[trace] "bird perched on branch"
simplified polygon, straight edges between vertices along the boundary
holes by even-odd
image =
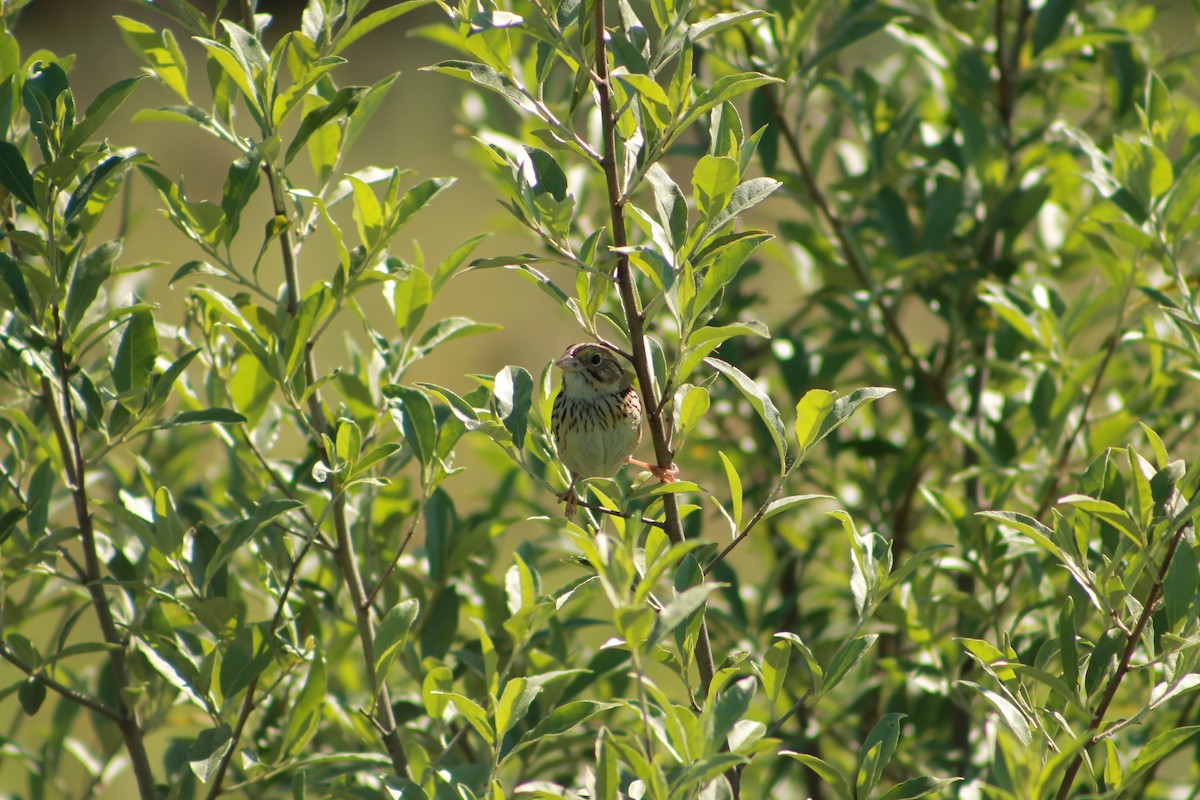
[[[580,479],[612,476],[627,462],[648,470],[665,483],[674,481],[678,471],[673,465],[667,470],[630,457],[641,440],[643,413],[641,400],[633,385],[633,376],[623,365],[617,352],[607,346],[591,343],[572,344],[554,364],[563,372],[562,386],[553,403],[551,427],[560,458],[571,474],[571,483],[559,499],[567,503],[566,514],[569,520],[574,515],[578,502],[574,487]]]

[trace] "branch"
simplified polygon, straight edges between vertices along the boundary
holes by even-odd
[[[397,730],[386,686],[382,686],[375,671],[374,634],[371,611],[350,532],[345,499],[337,478],[333,476],[330,487],[331,499],[336,537],[334,555],[343,573],[354,609],[371,696],[375,699],[379,725],[382,731],[382,739],[397,777],[406,777],[408,761]],[[287,287],[289,315],[296,316],[301,291],[292,233],[289,225],[279,239]],[[307,401],[311,423],[317,435],[314,442],[319,455],[328,465],[334,461],[323,445],[329,429],[318,391],[313,391]],[[287,216],[281,175],[273,165],[267,165],[266,169],[275,216]],[[316,381],[317,368],[311,339],[307,344],[304,365],[306,383],[310,385]]]
[[[1082,765],[1084,755],[1100,738],[1099,730],[1118,689],[1131,668],[1132,659],[1147,624],[1152,616],[1162,593],[1167,572],[1180,542],[1187,531],[1194,528],[1191,523],[1181,524],[1171,539],[1166,554],[1158,571],[1158,578],[1151,587],[1133,630],[1129,633],[1126,646],[1117,669],[1110,675],[1098,705],[1086,729],[1089,733],[1085,746],[1077,751],[1066,771],[1055,800],[1066,800],[1070,796],[1072,785]]]
[[[616,267],[616,280],[630,339],[631,356],[646,414],[657,465],[660,469],[669,470],[673,464],[669,430],[665,427],[655,383],[650,370],[650,360],[645,336],[644,319],[637,293],[628,256],[619,252]],[[605,41],[604,3],[598,0],[594,3],[595,31],[596,86],[601,114],[603,143],[601,164],[604,172],[614,247],[619,250],[628,246],[624,208],[620,196],[620,182],[617,170],[615,119],[609,82]],[[703,688],[706,696],[715,671],[708,638],[706,623],[702,622],[698,639],[696,656]],[[662,495],[664,514],[664,528],[673,543],[679,544],[685,541],[677,500],[674,494]]]
[[[40,673],[11,652],[7,646],[0,641],[0,657],[27,675],[36,679],[65,698],[98,714],[118,724],[123,720],[120,714],[97,700],[65,685],[44,673]]]
[[[67,479],[71,493],[84,557],[83,570],[85,581],[104,641],[112,646],[108,652],[117,703],[115,723],[120,731],[128,754],[142,800],[156,800],[157,792],[141,729],[134,713],[125,703],[124,692],[131,686],[125,651],[126,642],[119,632],[105,592],[86,484],[86,466],[71,397],[69,381],[70,369],[66,354],[63,328],[58,303],[51,305],[54,335],[53,348],[58,381],[59,403],[55,402],[49,379],[42,379],[43,401],[47,408],[60,445]]]
[[[622,250],[627,246],[626,223],[617,166],[616,123],[609,80],[605,39],[605,12],[603,0],[594,0],[595,74],[594,80],[602,124],[601,164],[605,178],[613,243],[618,252],[616,280],[629,335],[632,360],[646,414],[657,466],[668,471],[673,464],[669,427],[665,425],[656,387],[650,368],[650,361],[644,327],[645,319],[637,293],[628,256]],[[697,635],[695,655],[704,697],[708,696],[715,670],[706,618],[702,618]],[[664,515],[664,530],[675,545],[685,541],[677,498],[673,493],[662,496]],[[735,800],[740,797],[739,778],[736,769],[726,772]]]
[[[370,608],[349,530],[345,498],[336,477],[330,479],[330,498],[336,536],[333,552],[348,588],[354,609],[371,696],[375,699],[378,718],[376,723],[396,776],[406,778],[408,761],[398,734],[386,687],[380,687],[374,666],[374,633]],[[279,238],[286,290],[286,311],[294,318],[299,311],[301,291],[293,230],[288,224]],[[256,683],[251,683],[230,746],[220,763],[208,796],[211,800],[221,794],[223,781],[249,715],[253,709],[253,693]],[[318,457],[328,464],[334,461],[323,445],[330,429],[317,391],[308,398],[309,420]],[[263,169],[266,176],[275,217],[288,217],[282,176],[274,164],[264,164]],[[305,343],[305,380],[309,386],[316,381],[317,369],[311,340]],[[282,599],[272,624],[277,624],[283,609]],[[243,12],[249,12],[249,3],[243,0]],[[289,576],[289,582],[294,576],[298,557]],[[318,529],[300,556],[319,534]]]
[[[869,294],[880,313],[885,330],[903,355],[910,363],[917,378],[927,385],[936,403],[945,406],[950,405],[943,386],[932,373],[923,359],[916,354],[893,309],[885,303],[844,223],[826,199],[804,154],[796,133],[784,117],[782,106],[773,86],[766,86],[764,92],[774,121],[800,173],[810,197],[838,241],[843,257],[858,282]]]

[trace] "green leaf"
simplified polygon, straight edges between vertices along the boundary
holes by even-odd
[[[219,680],[220,689],[226,700],[231,700],[254,681],[270,664],[272,656],[272,648],[268,640],[263,640],[260,626],[241,627],[228,647],[223,653],[220,669]]]
[[[687,41],[694,43],[706,36],[740,25],[744,22],[769,16],[769,12],[762,10],[741,10],[735,11],[718,13],[698,22],[688,26],[686,36]]]
[[[207,585],[235,553],[240,552],[256,533],[279,517],[303,506],[303,502],[288,499],[264,502],[255,506],[250,516],[242,519],[230,526],[226,536],[217,548],[205,568],[205,584]]]
[[[785,641],[776,641],[767,650],[763,658],[761,669],[763,685],[768,698],[772,704],[777,702],[784,688],[789,666],[792,648],[791,644]]]
[[[233,410],[215,407],[207,409],[179,412],[169,417],[159,424],[152,426],[149,430],[158,430],[197,424],[243,424],[247,421],[245,416]]]
[[[879,800],[912,800],[934,794],[940,797],[950,796],[945,790],[951,785],[964,779],[959,777],[947,778],[920,777],[908,780],[896,785],[882,796]]]
[[[1148,743],[1144,745],[1126,769],[1121,782],[1122,787],[1133,785],[1140,776],[1169,755],[1182,744],[1195,735],[1200,729],[1200,725],[1178,727],[1162,732],[1154,736]]]
[[[428,275],[420,269],[411,269],[403,280],[395,281],[392,292],[392,299],[397,327],[401,335],[406,339],[411,337],[422,320],[433,296],[432,284]]]
[[[712,715],[712,727],[708,737],[708,745],[711,751],[716,751],[726,744],[727,737],[737,723],[746,715],[756,691],[757,681],[752,677],[747,676],[738,680],[721,692],[716,702]]]
[[[335,451],[340,463],[356,463],[361,450],[362,436],[360,427],[351,419],[343,419],[338,422],[335,438]]]
[[[542,686],[521,677],[516,677],[507,681],[501,696],[496,704],[495,723],[498,735],[502,737],[517,724],[521,721],[526,714],[532,702],[542,690]]]
[[[984,696],[999,713],[1006,724],[1023,746],[1027,747],[1032,744],[1033,736],[1030,724],[1022,712],[1012,701],[1000,694],[971,682],[963,680],[961,683],[974,689]]]
[[[651,76],[643,74],[621,74],[613,77],[624,86],[630,96],[637,98],[644,112],[653,124],[651,130],[662,132],[669,126],[672,120],[670,104],[666,93]]]
[[[113,18],[121,30],[121,35],[129,47],[139,55],[149,66],[153,74],[184,101],[188,103],[186,61],[170,28],[164,28],[160,33],[145,23],[115,14]]]
[[[119,107],[145,75],[140,75],[118,81],[104,89],[86,109],[82,118],[63,139],[61,150],[64,155],[72,154],[90,139]]]
[[[493,387],[493,402],[496,415],[512,436],[514,446],[519,450],[523,449],[527,429],[528,415],[532,402],[533,381],[529,372],[522,367],[516,366],[508,366],[495,376]]]
[[[807,494],[805,495],[797,495],[778,498],[769,503],[760,520],[765,520],[776,515],[784,512],[804,503],[819,499],[837,499],[830,495],[812,494]]]
[[[7,540],[17,523],[26,517],[29,513],[29,509],[23,505],[19,505],[9,509],[0,515],[0,544]]]
[[[780,464],[780,475],[786,470],[787,443],[784,425],[777,409],[769,397],[756,383],[734,366],[714,357],[707,357],[705,363],[728,377],[751,404],[766,426],[770,435],[776,446]]]
[[[732,515],[735,530],[741,528],[742,522],[743,501],[741,480],[734,465],[723,452],[718,451],[718,455],[721,460],[727,479],[730,491],[730,499]]]
[[[153,315],[149,312],[140,312],[131,316],[116,351],[112,368],[112,377],[117,390],[123,394],[142,391],[148,385],[151,373],[158,355],[158,342]]]
[[[576,701],[567,703],[554,709],[551,713],[539,720],[533,729],[524,734],[513,753],[542,739],[558,736],[569,732],[596,715],[620,705],[612,702]]]
[[[493,745],[496,741],[496,735],[488,720],[488,716],[484,708],[472,700],[460,694],[449,692],[442,693],[438,692],[448,698],[458,711],[485,741],[489,745]]]
[[[297,700],[289,705],[286,725],[280,745],[280,752],[285,757],[291,757],[301,752],[307,743],[319,728],[323,713],[327,686],[325,662],[321,650],[317,648],[313,653],[306,681]]]
[[[285,152],[284,162],[285,166],[291,162],[313,135],[321,128],[343,113],[352,113],[367,91],[364,87],[345,87],[337,91],[329,101],[305,114]]]
[[[422,355],[426,354],[441,344],[457,339],[493,331],[500,330],[502,326],[488,323],[482,323],[463,317],[450,317],[441,320],[426,330],[421,336],[414,350]]]
[[[222,191],[221,209],[224,217],[223,241],[228,244],[233,240],[240,226],[241,213],[252,198],[260,183],[261,159],[258,152],[238,158],[230,165]]]
[[[0,183],[15,197],[31,209],[37,208],[32,177],[20,150],[10,142],[0,140]]]
[[[478,245],[491,234],[484,232],[471,237],[452,251],[436,268],[432,280],[433,290],[435,294],[461,269],[470,255]]]
[[[347,179],[352,187],[354,206],[354,219],[358,226],[358,233],[364,245],[369,248],[373,248],[379,243],[383,230],[383,210],[369,183],[354,175],[350,175]]]
[[[242,93],[251,115],[261,130],[265,132],[267,125],[261,101],[256,90],[251,67],[231,48],[217,41],[202,37],[195,37],[195,41],[208,50],[209,56],[234,83]],[[235,24],[222,20],[229,27],[238,28]],[[243,30],[244,37],[250,35]]]
[[[1079,678],[1078,668],[1077,637],[1074,619],[1075,611],[1073,598],[1067,596],[1059,615],[1059,626],[1058,633],[1062,678],[1064,682],[1074,693],[1078,686]]]
[[[706,270],[694,302],[695,316],[704,311],[717,296],[733,279],[755,250],[761,245],[772,238],[769,234],[758,232],[744,232],[727,237],[720,237],[716,243],[717,250],[706,248],[706,254],[717,253]],[[703,263],[703,258],[697,257],[697,264]]]
[[[288,324],[283,339],[284,372],[283,376],[286,381],[299,373],[309,350],[310,341],[316,330],[319,322],[324,316],[333,301],[328,290],[323,287],[304,298],[296,315]]]
[[[392,407],[392,417],[418,461],[423,465],[430,465],[436,453],[437,425],[433,407],[425,393],[418,389],[396,385],[385,388],[384,395],[397,402]]]
[[[40,709],[45,699],[47,691],[44,683],[34,675],[20,683],[18,691],[18,698],[23,711],[28,716],[34,716]]]
[[[385,615],[376,632],[375,669],[377,681],[383,686],[391,665],[404,650],[413,624],[419,612],[419,602],[415,599],[409,599],[399,603]]]
[[[720,78],[707,90],[703,92],[689,108],[677,126],[677,130],[683,130],[697,120],[705,113],[718,105],[765,84],[782,82],[780,79],[753,72],[745,72]]]
[[[835,654],[826,670],[820,690],[822,694],[834,688],[858,663],[878,638],[878,634],[867,634],[847,641]]]
[[[889,713],[881,717],[861,745],[855,783],[856,787],[861,787],[861,796],[870,797],[895,753],[898,744],[900,729],[900,721],[908,715],[901,713]]]
[[[349,116],[346,128],[344,141],[342,147],[346,149],[350,148],[354,143],[383,103],[391,89],[399,77],[399,73],[394,73],[371,85],[354,110]]]
[[[400,16],[429,4],[433,0],[406,0],[367,15],[356,21],[343,33],[339,33],[335,38],[334,52],[339,53],[361,37]]]
[[[1200,585],[1200,569],[1191,549],[1185,542],[1181,542],[1180,547],[1171,561],[1164,583],[1164,599],[1170,630],[1182,632],[1187,621],[1193,615],[1193,608]]]
[[[1074,0],[1047,0],[1036,12],[1032,36],[1031,35],[1032,54],[1035,58],[1059,37],[1066,20],[1074,6]]]
[[[674,419],[675,431],[674,441],[681,442],[695,427],[706,414],[710,406],[710,394],[706,388],[689,384],[685,384],[676,391],[674,398],[675,415]]]
[[[756,336],[770,339],[770,332],[764,324],[756,320],[745,321],[718,326],[705,326],[696,330],[688,337],[683,357],[678,370],[679,379],[688,378],[703,359],[729,339],[738,336]]]
[[[453,688],[453,675],[450,669],[444,666],[438,665],[430,668],[423,679],[421,693],[424,707],[431,720],[440,721],[443,717],[444,713],[449,704],[447,696],[449,690]]]
[[[779,753],[792,758],[806,766],[822,778],[834,791],[840,800],[851,800],[851,793],[848,781],[836,768],[819,758],[810,755],[788,750],[783,750]]]
[[[387,226],[387,237],[394,236],[415,214],[426,206],[435,197],[455,183],[456,179],[452,178],[431,178],[421,182],[405,193],[389,218]]]
[[[813,388],[807,392],[796,405],[796,416],[795,431],[800,451],[804,454],[817,442],[821,426],[833,409],[837,393]]]
[[[943,550],[949,549],[952,545],[944,544],[934,544],[925,546],[909,557],[897,568],[890,573],[884,581],[879,590],[876,599],[881,599],[902,582],[935,554]]]
[[[11,294],[16,307],[27,316],[31,316],[33,309],[33,304],[18,262],[6,252],[0,251],[0,275]]]
[[[188,761],[193,772],[203,784],[215,773],[223,757],[233,745],[232,730],[228,724],[223,723],[216,727],[202,730],[188,748]]]
[[[171,494],[166,487],[159,487],[154,494],[154,528],[156,543],[160,552],[167,555],[174,555],[183,544],[185,532],[184,525],[178,514]]]
[[[663,608],[653,620],[653,629],[645,643],[645,647],[652,647],[686,621],[694,613],[703,610],[709,596],[720,588],[718,584],[704,583],[684,590]]]
[[[518,86],[507,76],[484,64],[458,60],[447,60],[421,70],[426,71],[434,71],[473,83],[502,95],[523,110],[532,113],[537,113],[533,103],[525,97]]]
[[[65,317],[68,329],[74,331],[82,320],[86,312],[95,300],[101,287],[109,278],[112,272],[113,263],[120,254],[123,246],[122,240],[118,239],[106,242],[89,251],[79,259],[71,276],[65,306]]]
[[[745,211],[759,204],[783,184],[771,178],[760,177],[748,180],[736,186],[731,194],[725,207],[713,219],[710,226],[713,230],[719,228]]]
[[[686,201],[682,191],[662,166],[656,162],[648,170],[646,176],[653,190],[656,211],[660,222],[668,236],[673,249],[678,249],[685,241],[688,218],[688,211]]]
[[[709,224],[727,206],[740,178],[738,162],[732,158],[706,155],[697,162],[692,174],[692,191],[701,217]]]
[[[485,10],[472,15],[470,21],[469,36],[476,35],[493,30],[500,30],[509,28],[520,27],[524,26],[524,18],[518,14],[497,10]]]
[[[863,404],[877,400],[894,392],[893,388],[879,387],[867,387],[856,390],[846,397],[837,399],[832,410],[823,420],[817,435],[812,444],[818,443],[839,427],[855,413]]]

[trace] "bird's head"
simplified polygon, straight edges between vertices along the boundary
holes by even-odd
[[[592,343],[572,344],[554,364],[564,372],[564,384],[570,391],[603,394],[614,393],[624,390],[632,384],[631,377],[622,364],[619,355],[607,347]]]

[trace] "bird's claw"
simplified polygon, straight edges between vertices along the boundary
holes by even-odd
[[[677,482],[680,470],[673,462],[669,468],[664,468],[631,457],[627,459],[627,463],[632,464],[648,471],[657,478],[660,482],[667,483]]]
[[[677,482],[680,471],[677,465],[672,462],[671,466],[665,469],[657,466],[651,465],[649,471],[663,483]]]
[[[566,504],[564,511],[564,515],[568,521],[573,520],[579,505],[579,501],[574,489],[574,484],[572,481],[572,485],[565,491],[558,496],[558,502]]]

